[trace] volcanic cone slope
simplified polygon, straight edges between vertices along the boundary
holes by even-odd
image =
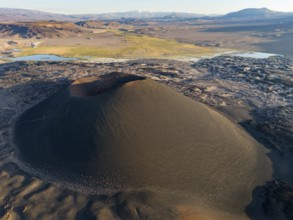
[[[96,180],[96,186],[105,189],[112,189],[119,190],[148,188],[162,190],[183,192],[214,201],[220,205],[229,204],[233,207],[246,202],[255,185],[261,184],[270,177],[270,165],[261,146],[257,143],[241,129],[219,113],[206,106],[191,99],[157,82],[137,76],[120,73],[113,73],[105,76],[80,79],[24,113],[16,123],[15,132],[15,143],[19,149],[21,159],[37,168],[49,169],[52,173],[56,172],[73,173],[80,175],[89,176]]]

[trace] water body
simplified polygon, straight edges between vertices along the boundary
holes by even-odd
[[[13,49],[10,51],[15,52],[22,52],[22,50],[20,49]]]
[[[236,56],[245,57],[249,58],[253,58],[264,59],[268,58],[272,56],[281,56],[283,55],[269,53],[257,52],[243,52],[239,53],[232,53],[229,55]]]
[[[174,60],[176,60],[188,62],[197,62],[202,59],[209,59],[220,56],[224,56],[228,55],[231,56],[235,56],[249,58],[266,59],[272,56],[283,56],[279,54],[265,53],[261,52],[243,51],[244,52],[236,51],[229,51],[227,52],[217,53],[213,55],[201,57],[195,57],[179,58]]]
[[[79,60],[76,58],[68,58],[54,55],[50,55],[44,54],[42,55],[35,55],[27,56],[12,58],[5,58],[12,61],[66,61]]]

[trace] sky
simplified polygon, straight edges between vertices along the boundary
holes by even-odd
[[[119,12],[136,10],[143,11],[164,11],[185,12],[189,12],[201,14],[224,14],[228,12],[237,11],[246,8],[257,8],[266,7],[273,10],[280,11],[288,11],[293,12],[293,0],[218,0],[220,1],[212,0],[136,0],[0,0],[0,8],[18,8],[39,10],[44,11],[57,13],[72,14],[94,13]]]

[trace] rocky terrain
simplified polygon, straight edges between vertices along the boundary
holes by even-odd
[[[6,37],[17,37],[26,39],[29,38],[35,38],[39,39],[46,38],[54,38],[65,37],[69,36],[76,35],[86,32],[87,31],[83,30],[78,26],[72,23],[67,22],[45,21],[39,21],[37,22],[24,22],[8,23],[4,23],[0,24],[0,36],[5,38]]]
[[[214,89],[218,95],[213,92],[213,96],[208,95],[203,101],[218,108],[220,103],[225,106],[239,107],[242,105],[248,105],[251,109],[249,113],[252,118],[240,122],[243,126],[254,130],[271,146],[283,153],[292,152],[292,147],[293,134],[291,129],[293,120],[293,82],[292,61],[279,57],[272,57],[268,59],[259,60],[250,58],[232,57],[218,57],[211,59],[203,60],[193,65],[194,67],[203,72],[209,72],[199,83],[198,81],[199,93],[203,93],[199,85],[209,82],[210,86],[214,86]],[[233,94],[228,95],[228,91],[232,89],[236,84],[238,89],[234,88]],[[222,90],[216,88],[218,84]],[[222,83],[216,83],[220,80]]]
[[[293,67],[292,60],[280,57],[272,57],[268,59],[258,59],[224,56],[209,59],[205,59],[193,64],[178,61],[158,60],[145,60],[131,61],[127,63],[109,63],[105,64],[85,63],[31,62],[32,63],[19,62],[3,64],[0,66],[1,80],[1,94],[4,101],[7,93],[19,96],[16,104],[21,106],[3,106],[2,110],[9,112],[8,116],[24,110],[24,106],[32,106],[34,100],[39,101],[63,85],[83,76],[101,74],[113,71],[123,71],[152,78],[170,86],[190,97],[226,112],[233,111],[234,108],[247,110],[246,114],[238,115],[229,114],[230,116],[245,126],[256,129],[273,147],[284,153],[292,151],[292,137],[293,117]],[[10,117],[1,117],[2,122],[8,123]],[[7,103],[3,101],[1,105],[11,105],[7,99]],[[44,88],[40,91],[33,91],[39,87]],[[22,90],[26,90],[29,94],[23,94]],[[277,132],[277,135],[272,135],[272,132]],[[33,85],[32,91],[30,89]]]
[[[108,63],[52,62],[19,62],[0,64],[0,157],[2,162],[8,158],[13,158],[14,148],[12,142],[12,129],[17,117],[30,107],[41,101],[60,88],[81,77],[105,74],[114,71],[129,73],[150,78],[170,86],[189,97],[209,105],[221,111],[233,120],[241,125],[260,142],[272,151],[269,156],[274,165],[275,173],[274,178],[278,180],[265,186],[261,186],[262,192],[255,197],[256,201],[264,208],[265,214],[275,219],[290,219],[292,215],[292,190],[291,186],[293,174],[291,170],[293,144],[293,60],[285,57],[273,57],[266,59],[257,59],[226,56],[220,56],[210,59],[204,59],[194,63],[183,62],[168,60],[141,60],[118,63]],[[19,216],[20,207],[13,201],[7,201],[7,205],[0,209],[0,216],[5,216],[10,211]],[[124,203],[121,215],[135,215],[127,204]],[[93,215],[89,210],[94,202],[92,197],[90,205],[84,209],[87,213],[78,213],[86,215]],[[253,214],[248,213],[253,220]],[[7,166],[12,166],[9,162]]]

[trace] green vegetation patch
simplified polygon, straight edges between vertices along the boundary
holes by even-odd
[[[157,38],[148,36],[141,35],[127,34],[117,32],[117,37],[123,37],[123,43],[115,45],[107,46],[109,45],[101,46],[91,47],[79,45],[77,46],[61,47],[63,46],[40,46],[36,48],[24,48],[22,53],[18,56],[22,56],[38,54],[51,54],[63,56],[68,57],[83,57],[88,56],[100,58],[122,58],[126,59],[137,58],[170,58],[186,56],[201,56],[213,54],[219,51],[213,48],[202,47],[191,44],[176,42],[178,41]]]

